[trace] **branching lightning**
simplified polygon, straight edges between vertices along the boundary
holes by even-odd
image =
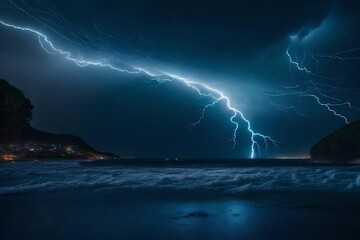
[[[325,108],[329,112],[335,116],[341,119],[347,124],[349,123],[348,118],[344,115],[338,112],[335,108],[342,107],[346,107],[350,109],[358,110],[358,108],[352,106],[352,104],[348,101],[344,101],[330,94],[336,92],[354,92],[354,89],[350,91],[348,89],[335,86],[331,84],[325,83],[318,81],[319,79],[326,80],[336,80],[336,78],[331,78],[318,73],[313,70],[318,69],[319,65],[319,60],[315,54],[310,54],[314,66],[306,66],[305,63],[306,53],[304,53],[304,56],[301,62],[300,62],[295,54],[295,58],[291,53],[292,47],[292,42],[291,42],[286,51],[286,55],[289,61],[289,67],[290,73],[295,74],[291,71],[293,66],[298,72],[302,72],[306,76],[304,81],[303,78],[296,78],[300,81],[296,86],[288,87],[283,92],[276,94],[268,95],[275,97],[290,96],[290,95],[299,97],[303,98],[305,97],[314,99],[316,103],[320,106]],[[357,51],[358,49],[354,48],[354,49],[343,51],[330,55],[323,55],[318,57],[336,58],[346,60],[346,59],[340,56],[344,53],[350,51]],[[324,100],[325,98],[329,100],[336,101],[334,102],[328,102]],[[290,39],[292,41],[294,41],[291,37]]]
[[[247,126],[247,129],[251,136],[251,142],[250,157],[255,158],[256,154],[260,154],[260,145],[261,143],[265,144],[267,150],[269,142],[270,143],[277,147],[277,142],[269,136],[264,135],[254,131],[249,120],[245,117],[243,113],[232,105],[229,97],[219,90],[211,87],[204,83],[194,81],[175,75],[165,72],[158,72],[154,74],[143,68],[132,66],[128,66],[128,68],[119,67],[105,60],[99,61],[94,61],[78,58],[72,55],[70,51],[63,50],[55,46],[52,41],[50,41],[47,35],[34,29],[27,27],[23,27],[1,21],[0,22],[1,25],[14,29],[31,33],[37,36],[40,46],[46,53],[61,56],[74,63],[79,67],[94,66],[104,68],[123,73],[132,74],[144,75],[150,79],[159,82],[157,83],[162,83],[166,81],[179,81],[189,88],[194,90],[198,95],[212,99],[210,103],[205,106],[202,110],[198,121],[192,124],[193,127],[201,123],[205,116],[205,111],[221,102],[225,103],[226,108],[232,113],[229,121],[234,125],[233,134],[231,139],[233,148],[236,146],[240,120],[245,122]]]
[[[332,108],[333,104],[329,103],[323,103],[317,95],[313,94],[305,94],[301,92],[300,91],[297,95],[300,97],[312,97],[319,105],[324,107],[330,112],[337,117],[339,117],[343,119],[347,124],[349,123],[348,119],[343,115],[337,112]],[[305,67],[300,65],[297,61],[293,60],[291,56],[290,51],[291,46],[289,44],[288,50],[287,48],[286,53],[289,59],[290,64],[294,65],[299,71],[303,71],[304,72],[308,75],[320,77],[324,77],[322,75],[316,74],[312,72],[312,71]],[[342,103],[340,103],[340,105],[345,105]]]

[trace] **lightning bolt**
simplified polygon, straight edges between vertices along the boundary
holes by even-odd
[[[290,53],[291,47],[291,45],[290,44],[286,51],[286,55],[288,56],[290,64],[296,66],[296,67],[299,71],[303,71],[304,72],[308,75],[315,77],[318,77],[329,80],[337,80],[333,78],[332,78],[322,75],[315,73],[304,66],[305,56],[306,56],[305,54],[302,63],[301,65],[297,60],[295,60],[293,59]],[[318,66],[318,61],[317,64]]]
[[[300,97],[307,97],[315,99],[316,101],[319,105],[324,107],[330,112],[337,117],[338,117],[344,120],[346,124],[350,124],[349,123],[348,119],[344,116],[335,111],[332,107],[338,107],[345,106],[350,109],[353,109],[358,111],[360,110],[359,108],[352,105],[349,101],[345,102],[333,103],[324,103],[317,95],[309,93],[303,92],[291,91],[289,92],[282,93],[276,94],[268,94],[268,96],[275,97],[281,97],[285,96],[292,95]],[[292,109],[290,110],[295,110],[293,106],[289,107],[277,106],[280,110],[287,110]],[[305,115],[298,112],[296,112],[298,115],[311,118],[310,116]],[[335,98],[331,98],[339,101],[341,101]]]
[[[107,61],[94,61],[76,58],[68,51],[56,47],[45,34],[31,28],[18,26],[0,20],[0,24],[6,27],[31,33],[37,36],[40,46],[46,53],[59,55],[72,62],[79,67],[95,66],[108,69],[122,73],[144,75],[150,79],[159,82],[157,83],[162,83],[166,81],[179,81],[189,88],[194,90],[199,96],[212,98],[212,102],[208,104],[202,109],[202,113],[198,121],[192,124],[194,127],[202,122],[205,116],[206,110],[220,102],[224,102],[227,108],[232,114],[229,120],[234,126],[232,138],[231,139],[233,148],[236,146],[239,126],[239,120],[245,121],[247,129],[251,136],[251,142],[250,157],[253,158],[256,156],[256,152],[260,155],[260,140],[264,143],[267,149],[269,142],[278,148],[278,142],[270,137],[254,131],[249,120],[245,117],[243,113],[232,105],[229,97],[219,90],[211,87],[201,82],[194,81],[169,73],[159,71],[155,74],[143,68],[131,66],[127,69],[118,67],[113,65]]]
[[[327,95],[321,92],[322,89],[318,86],[327,86],[334,89],[337,87],[332,87],[331,85],[315,83],[310,77],[321,77],[319,78],[334,80],[330,78],[316,73],[315,73],[304,65],[303,62],[301,65],[296,59],[295,61],[290,52],[291,48],[290,44],[286,51],[286,54],[288,58],[290,63],[290,67],[295,66],[298,71],[303,72],[308,76],[309,76],[309,80],[306,82],[304,82],[307,87],[307,91],[314,90],[318,92],[318,94],[334,100],[338,101],[338,103],[333,103],[323,102],[317,94],[304,92],[293,90],[290,91],[290,93],[279,94],[276,96],[295,95],[301,97],[309,97],[314,99],[316,103],[324,108],[335,116],[340,118],[347,124],[349,124],[347,117],[343,115],[336,111],[333,107],[343,106],[347,106],[351,108],[357,109],[352,106],[350,102],[341,102],[341,100]],[[316,66],[314,67],[318,68],[318,61],[313,54],[312,57],[315,60]],[[309,88],[309,84],[311,85]]]

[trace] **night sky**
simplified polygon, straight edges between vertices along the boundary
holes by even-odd
[[[235,147],[232,140],[235,124],[230,121],[234,113],[223,99],[215,103],[210,91],[203,86],[222,92],[231,102],[231,107],[236,108],[250,122],[252,131],[268,136],[278,142],[276,148],[269,140],[267,150],[263,137],[255,136],[254,157],[292,157],[307,156],[310,147],[323,136],[346,124],[360,119],[360,66],[360,5],[355,1],[213,1],[132,0],[125,1],[95,0],[82,1],[64,0],[31,0],[16,1],[0,0],[0,21],[15,26],[30,28],[42,33],[58,49],[71,53],[71,57],[81,61],[101,62],[129,72],[115,71],[107,67],[95,66],[79,66],[62,55],[45,46],[46,51],[42,48],[37,34],[0,24],[0,77],[22,90],[35,106],[32,125],[40,130],[78,135],[99,150],[114,152],[121,156],[160,157],[246,158],[251,156],[252,140],[246,121],[238,114],[233,120],[238,123]],[[201,83],[201,94],[181,81],[169,77],[174,75],[192,82]],[[195,127],[191,126],[201,118],[203,112],[205,117]],[[149,74],[137,69],[146,70]]]

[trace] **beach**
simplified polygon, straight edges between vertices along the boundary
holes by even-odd
[[[355,165],[334,167],[320,166],[249,166],[243,167],[225,166],[188,166],[146,167],[115,165],[96,166],[84,165],[79,161],[25,161],[12,163],[0,163],[0,239],[7,239],[240,239],[358,239],[360,235],[360,221],[359,167]]]

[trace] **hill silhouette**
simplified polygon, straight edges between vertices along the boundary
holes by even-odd
[[[0,80],[0,146],[1,144],[0,154],[4,155],[15,154],[16,156],[21,155],[21,158],[90,158],[117,158],[117,156],[112,154],[98,152],[84,141],[80,138],[72,135],[60,134],[56,134],[40,131],[30,126],[33,115],[33,108],[34,108],[29,99],[26,98],[22,91],[12,86],[5,80]],[[16,151],[14,146],[16,146]]]
[[[323,161],[344,162],[348,162],[358,160],[360,160],[360,121],[358,121],[347,125],[337,130],[331,134],[327,136],[322,139],[311,148],[310,155],[313,160]]]

